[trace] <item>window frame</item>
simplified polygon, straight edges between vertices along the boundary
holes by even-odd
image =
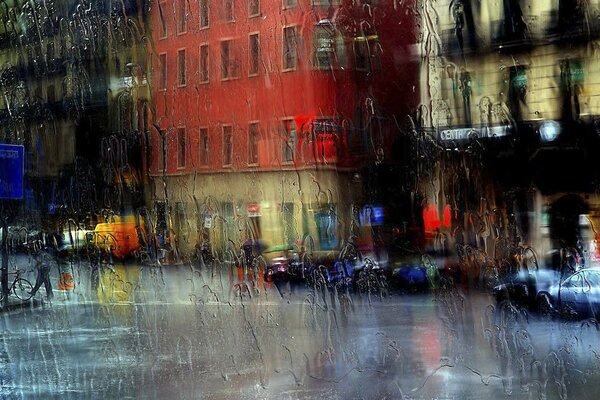
[[[247,159],[248,166],[258,166],[260,161],[259,158],[259,145],[258,145],[260,138],[260,121],[256,120],[252,120],[254,121],[249,121],[248,126],[248,137],[247,135],[248,143],[248,161]],[[253,132],[256,136],[256,143],[253,143],[252,140]],[[257,127],[255,132],[252,131],[252,127]],[[256,157],[251,157],[254,155]]]
[[[279,125],[282,132],[281,139],[282,139],[281,146],[281,161],[282,165],[293,165],[297,158],[296,149],[298,141],[298,128],[296,125],[296,120],[292,117],[286,117],[281,119]],[[287,129],[287,122],[292,122],[294,125],[294,133],[295,137],[292,143],[290,143],[290,133],[293,131]],[[292,158],[288,159],[285,156],[288,151]]]
[[[282,72],[287,72],[296,71],[298,68],[298,24],[292,24],[290,25],[284,25],[282,28]],[[285,65],[286,61],[286,42],[287,44],[286,30],[290,29],[290,28],[294,30],[294,35],[296,43],[295,42],[295,47],[294,66],[290,67]]]
[[[324,145],[325,134],[330,134],[328,131],[324,132],[317,132],[317,127],[324,126],[330,125],[333,130],[335,151],[334,159],[322,158],[319,153],[315,161],[319,163],[325,163],[334,162],[339,159],[339,138],[341,126],[338,119],[332,116],[319,116],[314,119],[311,124],[311,135],[313,142],[312,146],[315,146]],[[317,154],[314,147],[311,151],[315,154]]]
[[[248,77],[252,77],[260,75],[260,61],[261,55],[260,36],[260,32],[256,31],[257,32],[250,32],[248,36]],[[257,45],[256,66],[256,70],[254,73],[252,69],[253,63],[253,49],[251,43],[253,37],[257,37]]]
[[[187,75],[187,49],[185,48],[181,48],[177,49],[177,86],[181,88],[182,87],[186,87],[188,82]],[[183,59],[183,65],[184,69],[183,70],[183,75],[184,81],[182,84],[181,79],[182,75],[181,74],[182,70],[181,72],[180,54],[182,54],[182,52],[184,56]]]
[[[235,16],[235,0],[223,0],[223,21],[226,23],[233,23],[236,21]],[[225,15],[228,9],[226,7],[226,3],[227,5],[229,1],[231,4],[231,14],[229,19],[229,15]]]
[[[221,74],[221,81],[227,81],[237,79],[239,78],[239,71],[238,69],[239,65],[232,65],[240,61],[232,57],[233,53],[233,45],[236,39],[230,38],[225,38],[220,40],[220,44]],[[228,75],[225,77],[223,73],[223,46],[224,42],[229,44],[228,51],[227,65]]]
[[[298,0],[282,0],[282,9],[284,9],[284,10],[293,8],[297,7],[298,3]],[[292,2],[292,4],[288,4],[291,2]]]
[[[208,42],[204,42],[199,45],[199,83],[203,84],[210,83],[210,47]],[[206,48],[206,79],[203,79],[203,67],[202,58],[203,54],[201,49]]]
[[[163,40],[167,38],[168,38],[168,24],[164,14],[163,7],[167,8],[167,1],[165,0],[159,0],[158,3],[159,13],[158,13],[160,29],[159,30],[159,40]]]
[[[329,71],[337,67],[336,62],[337,55],[336,52],[337,36],[334,28],[331,26],[334,30],[333,34],[326,32],[330,35],[331,45],[331,49],[327,66],[323,65],[319,62],[318,53],[320,47],[316,46],[317,38],[317,32],[321,29],[327,31],[327,28],[322,23],[318,23],[314,25],[312,42],[312,50],[311,54],[312,60],[312,67],[316,70]]]
[[[157,162],[157,173],[162,174],[168,173],[168,141],[166,137],[168,134],[168,130],[162,128],[158,134],[159,146],[159,156]]]
[[[187,164],[187,130],[185,125],[181,125],[177,127],[177,169],[180,170],[185,169]],[[183,148],[182,146],[181,135],[183,132]],[[181,159],[180,155],[183,155],[183,160]]]
[[[322,6],[320,7],[328,6],[332,6],[341,5],[341,1],[339,0],[311,0],[311,6]]]
[[[367,36],[357,36],[352,39],[353,41],[352,51],[353,53],[353,59],[352,61],[354,70],[362,72],[368,72],[371,70],[370,59],[370,49]],[[364,59],[365,61],[365,65],[360,67],[358,65],[358,54],[356,50],[362,44],[365,51]]]
[[[210,26],[210,1],[208,0],[200,0],[199,3],[199,29],[201,30],[208,29]],[[202,11],[203,13],[203,4],[205,5],[206,13],[206,23],[207,24],[203,25]]]
[[[184,34],[188,32],[188,22],[186,17],[189,13],[188,2],[187,0],[180,0],[178,6],[179,8],[183,3],[183,15],[179,15],[182,9],[178,8],[176,11],[176,35],[179,36]]]
[[[159,69],[159,88],[158,86],[159,91],[166,91],[168,87],[168,56],[167,52],[162,52],[164,53],[159,53],[158,57]],[[164,63],[161,61],[164,56]]]
[[[210,143],[209,128],[206,126],[200,126],[199,129],[199,166],[203,168],[207,168],[210,164]],[[206,147],[204,147],[204,138],[206,138]]]
[[[228,124],[226,125],[222,125],[222,168],[230,168],[233,164],[233,125]],[[226,138],[228,135],[230,138],[230,150],[227,155],[228,163],[226,163],[226,149],[227,151],[226,145],[227,143]],[[226,133],[226,129],[230,129],[227,135]]]
[[[248,0],[248,18],[255,18],[260,16],[261,14],[261,1],[259,0]],[[257,12],[252,14],[251,5],[253,1],[255,1],[257,5]]]

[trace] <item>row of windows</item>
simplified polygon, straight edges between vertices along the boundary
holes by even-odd
[[[187,32],[188,25],[188,21],[190,17],[188,1],[182,0],[177,2],[176,17],[176,31],[178,35],[182,34]],[[222,21],[229,22],[235,22],[236,0],[220,0],[220,7],[213,3],[215,11],[219,12]],[[212,16],[213,7],[209,4],[211,0],[199,0],[199,25],[200,29],[205,29],[209,27]],[[166,21],[169,8],[166,0],[159,0],[158,7],[160,22],[160,38],[163,39],[168,36],[168,30]],[[261,15],[261,5],[260,0],[245,0],[247,3],[247,8],[248,18],[257,17]],[[340,5],[340,0],[310,0],[312,6],[319,6]],[[294,7],[298,5],[298,0],[282,0],[282,7],[286,9]]]
[[[573,118],[578,118],[580,110],[579,98],[584,84],[585,72],[583,61],[578,58],[568,58],[560,60],[558,66],[560,70],[559,83],[563,95],[566,102],[562,110],[566,117]],[[507,83],[507,89],[506,104],[513,118],[520,121],[523,117],[521,111],[521,105],[527,105],[527,94],[530,90],[530,79],[529,72],[530,66],[524,65],[510,66],[507,70],[507,75],[504,81]],[[462,70],[458,76],[458,81],[453,83],[452,92],[459,94],[462,99],[463,110],[465,122],[468,126],[472,123],[471,116],[472,109],[471,100],[473,89],[472,74],[466,70]],[[483,103],[478,106],[482,111],[486,108],[481,108]],[[490,114],[485,118],[491,118]],[[481,116],[485,116],[485,111]]]
[[[250,123],[248,130],[248,156],[247,161],[248,165],[258,165],[258,148],[260,129],[258,123]],[[233,162],[233,127],[225,124],[222,128],[222,164],[224,167],[231,166]],[[208,128],[200,128],[199,133],[199,166],[208,166],[210,162],[212,153],[210,144]],[[181,169],[186,167],[187,151],[187,135],[185,126],[177,128],[177,168]],[[164,160],[161,156],[160,170],[164,167]]]
[[[293,119],[282,120],[281,129],[282,140],[281,145],[281,161],[284,163],[293,163],[297,155],[298,136],[296,126]],[[248,143],[247,162],[248,166],[258,166],[259,160],[260,123],[253,122],[248,125],[247,139]],[[224,168],[233,165],[233,152],[234,146],[233,125],[222,125],[222,164]],[[208,128],[204,127],[199,129],[199,165],[204,167],[208,166],[211,160],[212,153]],[[177,128],[177,168],[182,169],[186,167],[187,153],[187,134],[185,126]],[[315,134],[324,137],[337,129],[333,121],[329,119],[323,119],[314,123],[313,130]],[[163,169],[165,165],[166,154],[163,154],[164,158],[160,157],[159,171]]]
[[[239,77],[240,66],[240,62],[233,44],[233,40],[222,40],[220,43],[220,71],[221,79],[225,80]],[[284,70],[292,70],[296,68],[297,58],[296,40],[297,28],[293,26],[284,28],[284,38],[283,65]],[[259,74],[260,64],[260,41],[258,33],[249,34],[249,47],[248,74],[251,76]],[[209,44],[201,44],[199,51],[199,79],[200,83],[208,83],[210,76],[210,58]],[[177,82],[178,86],[186,86],[188,77],[187,58],[187,49],[180,49],[177,53]],[[159,89],[163,90],[167,89],[168,82],[167,69],[167,54],[162,52],[159,56],[159,75],[158,79]]]
[[[330,28],[322,25],[317,25],[314,30],[313,45],[313,57],[312,64],[314,68],[328,70],[335,66],[346,68],[347,64],[345,45],[343,38]],[[233,38],[219,41],[220,55],[220,80],[239,78],[241,65],[238,46]],[[298,26],[285,26],[282,32],[282,71],[291,71],[296,70],[299,58],[298,49]],[[374,60],[377,60],[376,53],[370,53],[369,48],[373,45],[362,38],[355,38],[353,42],[354,58],[354,66],[356,70],[367,71],[375,65]],[[259,75],[261,62],[261,46],[259,33],[251,33],[248,37],[248,76]],[[200,83],[208,83],[210,78],[210,50],[208,42],[199,46],[199,69],[198,74]],[[187,58],[187,49],[179,49],[177,53],[177,86],[186,86],[188,77]],[[160,90],[166,90],[168,85],[167,66],[167,54],[162,52],[159,56],[159,66],[158,86]]]

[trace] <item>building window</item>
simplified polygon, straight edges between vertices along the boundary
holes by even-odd
[[[338,5],[340,4],[340,0],[311,0],[311,4],[314,6],[323,6]],[[362,2],[365,3],[367,2]]]
[[[166,3],[167,2],[162,0],[158,2],[159,17],[160,19],[159,23],[160,27],[160,34],[159,38],[162,39],[166,38],[168,34],[167,28],[166,15],[167,11],[168,13],[168,8]]]
[[[464,122],[467,126],[471,126],[471,105],[472,85],[472,81],[471,76],[469,72],[463,69],[460,74],[459,87],[463,103],[464,118],[465,116]]]
[[[252,165],[256,165],[259,161],[258,156],[259,129],[259,123],[250,123],[249,128],[248,135],[249,133],[248,142],[248,163]]]
[[[237,61],[233,57],[232,40],[226,40],[221,42],[221,76],[223,80],[237,77],[238,68]]]
[[[312,123],[313,137],[313,153],[317,160],[322,162],[333,161],[336,159],[338,139],[340,135],[340,130],[338,125],[334,119],[319,118]]]
[[[236,234],[237,226],[235,222],[235,217],[234,206],[232,202],[223,202],[223,235],[226,241],[228,240],[232,240],[236,239]]]
[[[260,0],[249,0],[249,7],[248,14],[249,12],[249,17],[259,16],[260,14]]]
[[[580,59],[565,59],[560,62],[561,80],[561,85],[563,97],[563,104],[562,111],[564,120],[573,121],[579,119],[581,111],[580,96],[583,90],[584,78],[584,70],[582,62]]]
[[[232,126],[223,126],[223,166],[228,166],[232,164],[233,150],[233,135],[232,130],[233,132]]]
[[[293,245],[296,241],[297,237],[296,233],[296,229],[294,213],[294,203],[290,202],[285,202],[280,204],[281,210],[283,217],[283,228],[284,232],[285,243],[289,245]]]
[[[224,20],[228,22],[233,22],[234,20],[234,0],[223,0],[223,10]]]
[[[320,248],[323,250],[331,250],[335,248],[337,243],[337,216],[335,204],[327,204],[326,206],[322,207],[314,213],[315,222],[317,227],[317,234]]]
[[[283,0],[283,8],[289,8],[293,7],[297,5],[297,0]]]
[[[167,53],[163,53],[159,55],[159,89],[162,90],[166,90],[167,88]]]
[[[297,28],[294,26],[290,26],[288,27],[284,27],[283,34],[283,70],[292,70],[296,69],[297,61]]]
[[[159,146],[158,168],[158,172],[162,173],[166,172],[167,166],[166,159],[167,161],[167,152],[166,133],[163,129],[158,136]]]
[[[186,164],[186,127],[179,127],[177,130],[177,168],[184,168]]]
[[[511,66],[509,72],[508,105],[513,118],[517,121],[522,121],[522,109],[526,104],[526,97],[528,86],[528,80],[526,66]]]
[[[259,35],[260,34],[256,33],[249,36],[249,75],[257,75],[259,72],[260,54],[260,50]]]
[[[200,147],[199,151],[200,159],[200,166],[207,166],[209,162],[209,145],[208,128],[200,128]]]
[[[504,19],[501,23],[501,42],[510,42],[522,40],[526,38],[528,29],[526,24],[522,7],[520,1],[510,0],[503,0]]]
[[[200,82],[209,82],[209,44],[204,44],[200,46]]]
[[[209,25],[209,0],[200,0],[200,28],[207,28]]]
[[[314,58],[313,63],[316,68],[321,69],[329,69],[333,66],[335,57],[335,32],[333,28],[330,24],[320,24],[315,27],[314,36]]]
[[[296,125],[294,120],[284,120],[282,127],[282,162],[286,163],[290,163],[294,161],[294,156],[297,140]]]
[[[178,51],[178,85],[181,86],[185,86],[186,84],[186,51],[187,50],[183,49]]]
[[[55,50],[54,43],[51,38],[49,40],[46,46],[46,54],[47,60],[48,62],[54,60],[55,56]]]
[[[361,71],[369,71],[369,49],[367,39],[365,36],[354,37],[354,49],[355,65],[355,69]]]
[[[178,6],[177,14],[177,34],[181,34],[186,32],[187,30],[187,17],[188,11],[187,4],[187,0],[184,0],[177,2]]]
[[[48,85],[46,89],[47,95],[47,102],[48,104],[52,104],[55,103],[56,99],[55,86],[53,85]]]

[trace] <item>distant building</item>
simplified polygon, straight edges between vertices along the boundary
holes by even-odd
[[[316,249],[336,249],[359,222],[354,209],[361,209],[372,200],[365,188],[364,167],[391,159],[398,120],[417,104],[418,95],[415,89],[417,66],[410,58],[415,39],[413,14],[394,8],[394,1],[348,1],[284,0],[171,2],[160,0],[151,10],[152,39],[149,43],[152,89],[154,129],[151,134],[149,168],[153,184],[151,198],[155,203],[158,229],[176,237],[180,248],[187,249],[204,240],[234,249],[247,239],[262,239],[271,244],[290,244],[311,237]]]
[[[421,108],[419,123],[421,133],[431,138],[439,147],[432,151],[435,159],[429,171],[431,182],[422,184],[426,199],[441,212],[447,205],[452,209],[454,233],[459,226],[461,239],[482,246],[485,241],[489,255],[498,236],[491,225],[500,226],[501,235],[533,245],[543,254],[553,248],[572,246],[576,243],[548,225],[559,208],[576,214],[563,217],[579,225],[579,214],[590,216],[595,225],[599,222],[600,200],[596,194],[600,176],[595,161],[599,143],[598,117],[600,110],[596,87],[600,84],[596,48],[600,32],[596,17],[599,1],[547,0],[506,0],[495,2],[452,1],[423,1],[421,56]],[[567,192],[579,197],[570,206],[552,207]],[[587,223],[580,227],[582,240],[591,240],[585,232]]]
[[[69,218],[79,219],[87,213],[110,208],[117,212],[135,197],[130,194],[134,175],[139,175],[140,166],[134,163],[142,145],[137,145],[138,113],[136,102],[149,94],[140,93],[136,66],[145,64],[145,46],[137,46],[143,38],[145,1],[133,0],[106,0],[94,2],[89,8],[79,1],[22,1],[0,2],[0,142],[25,145],[26,155],[25,199],[20,204],[28,211],[24,214],[32,221],[22,221],[36,227],[40,217],[44,223]],[[144,200],[137,186],[133,192],[139,192],[138,206]],[[97,190],[103,184],[107,184],[107,191]]]

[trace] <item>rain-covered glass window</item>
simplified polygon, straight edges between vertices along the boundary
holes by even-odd
[[[0,0],[0,399],[596,399],[600,382],[600,169],[597,164],[600,141],[599,0]]]

